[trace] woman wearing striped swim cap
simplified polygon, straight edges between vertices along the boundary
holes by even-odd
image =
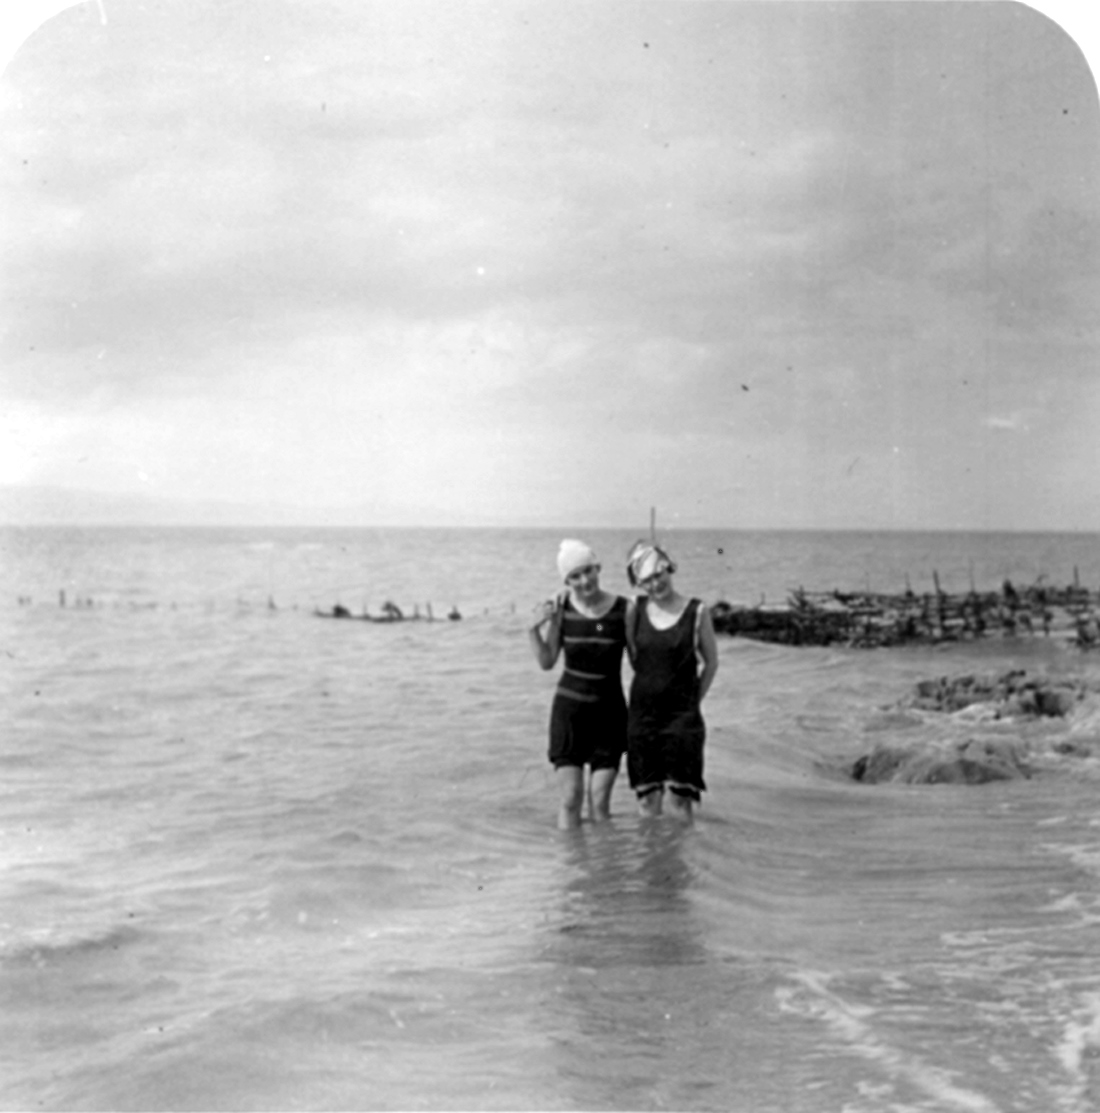
[[[627,574],[631,585],[645,592],[635,599],[628,625],[628,637],[634,674],[630,694],[627,735],[627,761],[629,777],[643,815],[661,815],[665,788],[669,788],[670,810],[686,822],[692,819],[693,807],[706,787],[703,777],[703,754],[706,731],[700,707],[718,668],[717,646],[709,610],[698,598],[686,598],[677,592],[671,578],[677,567],[667,552],[655,543],[638,541],[627,555]]]

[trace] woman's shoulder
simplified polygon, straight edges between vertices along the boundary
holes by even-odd
[[[685,609],[693,611],[697,622],[702,620],[703,617],[709,613],[709,608],[706,602],[702,598],[693,596],[688,599]]]
[[[620,617],[625,619],[630,614],[631,600],[627,597],[622,595],[616,594],[607,612],[608,616]]]
[[[623,596],[607,593],[606,597],[593,613],[586,613],[575,606],[571,600],[567,600],[564,612],[572,619],[582,621],[595,622],[602,621],[613,615],[625,615],[629,601]]]

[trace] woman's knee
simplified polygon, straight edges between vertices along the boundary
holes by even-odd
[[[571,766],[559,766],[557,770],[561,800],[564,806],[580,808],[584,797],[584,783],[583,768]]]

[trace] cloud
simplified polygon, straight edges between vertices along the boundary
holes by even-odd
[[[1012,431],[1027,431],[1028,427],[1025,417],[1022,413],[1017,412],[1006,416],[991,415],[983,420],[982,424],[990,429]]]
[[[0,184],[7,250],[0,286],[4,397],[25,420],[36,463],[18,474],[124,488],[140,470],[162,490],[197,497],[231,483],[241,498],[279,488],[308,501],[361,491],[424,509],[444,500],[484,513],[569,513],[578,498],[596,514],[648,494],[719,512],[734,487],[740,521],[774,512],[831,522],[853,512],[844,491],[861,491],[860,520],[898,520],[892,498],[915,499],[924,475],[985,470],[984,452],[1026,440],[995,435],[1026,414],[1030,454],[1080,419],[1066,399],[1093,376],[1099,250],[1095,95],[1058,32],[1023,8],[984,5],[460,4],[206,2],[150,6],[117,0],[104,27],[93,4],[68,10],[21,51],[3,81]],[[947,497],[917,499],[922,513],[946,515]]]

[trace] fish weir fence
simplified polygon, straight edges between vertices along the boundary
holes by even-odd
[[[863,648],[948,642],[990,637],[1053,636],[1070,639],[1083,648],[1100,647],[1100,593],[1081,586],[1075,573],[1075,584],[1060,588],[1041,582],[1019,589],[1006,579],[999,591],[952,593],[942,590],[936,575],[936,591],[918,595],[910,589],[896,594],[873,592],[810,592],[801,587],[789,594],[785,604],[738,605],[720,601],[710,608],[716,633],[795,646],[838,645]]]
[[[914,593],[907,584],[905,592],[792,590],[784,603],[743,604],[719,601],[709,607],[717,634],[794,646],[834,646],[873,648],[999,637],[1053,636],[1074,642],[1082,648],[1100,648],[1100,594],[1081,585],[1075,568],[1073,585],[1057,588],[1041,578],[1030,586],[1018,588],[1006,579],[999,590],[952,593],[943,590],[934,572],[935,592]],[[323,618],[387,623],[423,620],[439,622],[467,617],[502,617],[520,613],[516,603],[474,606],[471,611],[453,604],[434,613],[431,603],[402,608],[388,600],[372,615],[364,604],[356,610],[337,602],[323,608],[318,601],[325,592],[309,591],[306,600],[277,605],[273,596],[239,595],[229,606],[234,613],[302,611]],[[160,601],[116,592],[94,598],[89,594],[62,588],[55,597],[57,606],[78,611],[113,607],[132,611],[200,609],[209,614],[225,610],[225,600]],[[14,600],[19,607],[34,607],[38,600],[22,593]]]

